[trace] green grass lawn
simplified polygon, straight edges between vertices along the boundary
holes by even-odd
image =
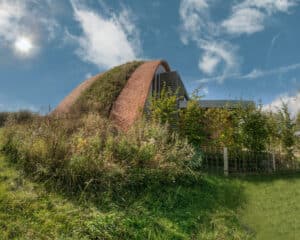
[[[127,191],[114,196],[110,193],[89,195],[83,194],[68,194],[50,187],[45,183],[38,183],[29,179],[13,166],[2,156],[0,160],[0,239],[116,239],[247,239],[248,235],[244,228],[240,225],[237,216],[237,211],[244,200],[241,186],[239,182],[215,177],[205,177],[192,187],[174,183],[172,186],[150,186],[138,193]]]
[[[68,193],[54,187],[46,182],[41,183],[27,177],[19,170],[2,156],[0,157],[0,239],[135,239],[260,239],[280,239],[289,240],[300,239],[300,175],[284,176],[246,177],[240,179],[206,176],[192,185],[181,183],[175,183],[169,186],[159,185],[150,185],[139,192],[128,190],[115,194],[107,192],[102,194],[94,193]]]
[[[252,177],[242,182],[244,186],[246,198],[247,200],[244,209],[240,213],[240,218],[243,223],[249,227],[249,230],[256,234],[256,239],[266,239],[279,240],[283,239],[288,240],[293,240],[300,239],[300,174],[280,177],[276,176],[270,177]]]

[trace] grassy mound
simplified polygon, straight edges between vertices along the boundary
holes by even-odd
[[[89,114],[77,119],[61,119],[53,117],[33,118],[31,122],[23,124],[18,124],[12,121],[7,124],[3,131],[2,149],[12,162],[21,167],[27,174],[39,179],[53,179],[63,186],[70,190],[80,191],[88,187],[96,191],[108,189],[114,187],[121,188],[125,185],[144,185],[144,179],[159,181],[170,182],[182,175],[189,174],[190,169],[201,160],[192,147],[185,139],[181,139],[177,134],[169,134],[167,126],[161,126],[160,124],[142,121],[136,124],[127,132],[117,131],[108,120],[96,114]]]
[[[236,181],[232,181],[221,178],[205,177],[192,184],[187,184],[176,182],[168,185],[160,184],[147,186],[137,192],[130,188],[115,194],[108,192],[101,194],[95,191],[92,195],[84,191],[78,195],[71,195],[64,191],[55,189],[43,182],[32,181],[24,175],[24,171],[17,171],[14,166],[0,156],[0,225],[1,239],[5,240],[12,239],[69,239],[104,240],[175,239],[187,240],[192,239],[247,239],[247,234],[238,222],[236,211],[243,200],[241,192],[241,184]]]
[[[83,239],[90,240],[98,239],[121,240],[132,239],[176,239],[180,240],[199,239],[209,240],[222,239],[234,240],[255,239],[283,239],[290,240],[299,239],[300,233],[299,228],[300,224],[299,220],[300,180],[299,174],[284,177],[276,176],[251,177],[244,179],[234,179],[208,176],[204,176],[193,183],[176,182],[168,185],[163,184],[149,185],[141,189],[138,193],[129,188],[125,191],[116,193],[108,192],[101,194],[96,192],[92,195],[84,191],[77,195],[71,195],[67,192],[55,188],[47,183],[32,181],[6,159],[0,155],[0,225],[1,239],[5,240],[12,239]]]
[[[76,102],[71,111],[73,113],[91,112],[95,112],[99,113],[103,116],[108,117],[113,104],[120,93],[124,87],[127,81],[135,70],[139,66],[144,62],[141,61],[133,61],[113,68],[102,75],[92,85],[92,86],[85,91],[83,93]]]
[[[117,131],[103,115],[89,113],[79,118],[34,117],[29,121],[21,124],[10,118],[0,136],[0,147],[6,158],[0,160],[0,230],[2,239],[138,239],[229,239],[232,233],[244,240],[247,235],[239,225],[234,209],[241,204],[242,199],[239,193],[239,186],[220,179],[201,179],[201,175],[194,171],[193,166],[199,166],[200,160],[193,147],[175,133],[171,134],[167,127],[154,122],[138,122],[126,133]]]

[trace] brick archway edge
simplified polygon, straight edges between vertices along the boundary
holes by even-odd
[[[156,72],[160,65],[164,67],[167,72],[170,72],[170,68],[167,62],[163,60],[158,60],[154,61],[149,61],[144,63],[136,69],[128,80],[125,86],[118,97],[113,106],[112,110],[110,114],[110,118],[119,128],[123,130],[127,130],[142,114],[145,104],[147,100],[152,81]]]

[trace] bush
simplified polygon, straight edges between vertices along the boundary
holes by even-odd
[[[245,109],[243,112],[242,117],[241,128],[242,140],[244,147],[251,151],[257,152],[261,152],[265,151],[269,142],[270,136],[269,137],[270,134],[268,126],[268,120],[267,115],[263,113],[261,108],[257,109],[253,109],[249,108],[251,109]]]
[[[8,120],[12,120],[19,124],[21,123],[25,123],[30,121],[35,117],[37,117],[37,114],[31,112],[26,110],[22,110],[18,112],[0,112],[0,127],[3,127]]]
[[[9,114],[8,112],[0,112],[0,127],[3,127],[4,126]]]
[[[17,124],[13,121],[9,122],[4,130],[4,137],[3,150],[11,159],[24,169],[26,173],[39,179],[56,179],[72,189],[83,189],[87,184],[99,188],[106,188],[115,183],[119,185],[130,184],[139,178],[138,182],[158,176],[159,181],[164,180],[175,179],[182,174],[187,173],[196,165],[191,162],[199,161],[193,147],[189,145],[185,139],[181,139],[176,133],[170,134],[167,126],[161,126],[160,124],[141,121],[137,123],[126,133],[117,131],[108,121],[97,114],[89,114],[80,119],[62,119],[51,117],[38,118],[29,123]]]

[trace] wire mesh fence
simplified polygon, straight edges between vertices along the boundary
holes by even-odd
[[[232,174],[245,174],[274,173],[300,171],[300,159],[296,157],[292,158],[280,152],[271,152],[267,151],[261,152],[255,152],[247,150],[242,149],[217,147],[207,146],[201,146],[202,156],[202,167],[203,171],[211,173],[222,174]]]

